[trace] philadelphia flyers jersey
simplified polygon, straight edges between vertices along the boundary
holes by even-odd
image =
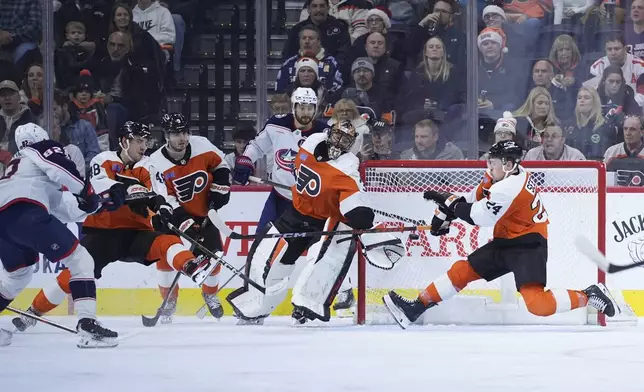
[[[479,226],[494,226],[493,234],[494,238],[511,239],[530,233],[537,233],[547,239],[548,216],[537,189],[537,181],[534,174],[527,172],[523,167],[519,166],[519,174],[509,176],[504,180],[491,184],[491,179],[487,173],[483,180],[470,196],[468,201],[473,202],[470,215],[474,223]]]
[[[368,205],[359,174],[359,160],[353,153],[342,154],[338,159],[329,160],[325,133],[312,135],[302,144],[295,159],[296,183],[292,188],[293,200],[293,205],[300,213],[318,219],[332,219],[346,222],[344,215],[355,208]]]
[[[266,156],[267,168],[269,180],[289,186],[294,185],[294,177],[293,173],[295,156],[301,144],[310,136],[328,129],[328,125],[324,121],[314,120],[312,128],[308,130],[300,130],[295,127],[295,121],[293,113],[282,115],[277,115],[270,118],[260,133],[248,144],[243,155],[247,156],[254,163],[262,157]],[[278,193],[288,199],[292,198],[290,190],[275,188]]]
[[[184,157],[179,160],[175,160],[168,154],[166,145],[153,153],[150,158],[164,179],[168,192],[168,202],[175,208],[182,206],[188,214],[194,217],[207,217],[209,198],[209,188],[213,181],[213,172],[220,170],[227,171],[221,176],[228,180],[230,169],[224,158],[225,154],[204,137],[196,136],[191,136]]]
[[[133,166],[125,165],[116,151],[105,151],[94,157],[90,163],[90,180],[95,192],[99,194],[107,191],[117,182],[123,183],[128,186],[137,184],[145,186],[149,190],[167,198],[167,192],[162,178],[152,165],[149,158],[145,157]],[[106,211],[91,215],[84,221],[84,227],[108,229],[124,228],[146,230],[152,230],[151,218],[153,212],[149,211],[150,215],[146,218],[136,214],[125,204],[115,211]]]

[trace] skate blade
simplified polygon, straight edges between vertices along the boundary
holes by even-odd
[[[242,319],[238,319],[236,325],[241,326],[246,326],[263,325],[264,323],[264,318],[260,318],[262,319],[246,320]]]
[[[622,314],[622,311],[617,302],[612,295],[605,285],[602,283],[598,283],[597,285],[604,294],[608,297],[612,304],[615,310],[615,315],[611,317],[613,317]]]
[[[409,319],[405,315],[398,307],[394,304],[389,295],[386,295],[382,298],[386,309],[396,322],[403,330],[407,328],[410,323]]]
[[[172,316],[167,316],[165,317],[161,316],[159,320],[160,323],[163,324],[172,324],[173,320]]]
[[[98,340],[96,340],[90,337],[85,336],[81,336],[77,343],[77,347],[83,349],[92,349],[113,348],[119,346],[119,339],[117,338],[113,339],[109,338]]]
[[[340,309],[336,309],[335,311],[338,318],[353,318],[355,313],[354,307],[353,306],[349,308]]]

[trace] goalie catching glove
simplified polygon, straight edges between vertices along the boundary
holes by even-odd
[[[400,238],[396,237],[390,233],[365,233],[360,236],[360,241],[364,256],[370,264],[378,268],[386,270],[392,269],[399,260],[406,255],[406,249]],[[384,223],[376,223],[372,229],[384,228]]]

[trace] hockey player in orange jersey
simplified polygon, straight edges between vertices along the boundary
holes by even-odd
[[[154,191],[156,196],[131,202],[112,211],[108,210],[89,216],[83,224],[83,236],[80,242],[87,250],[95,262],[94,274],[96,279],[100,278],[104,267],[115,261],[135,262],[150,265],[158,260],[173,266],[177,270],[181,271],[200,286],[216,266],[203,256],[197,257],[184,245],[179,237],[173,234],[166,234],[167,224],[172,219],[172,208],[165,200],[166,191],[164,181],[144,154],[151,134],[147,126],[139,123],[127,122],[122,129],[119,142],[120,148],[116,151],[106,151],[93,158],[90,164],[90,182],[98,194],[110,189],[110,195],[118,189],[125,195]],[[37,295],[28,311],[40,315],[50,311],[59,305],[70,291],[69,284],[71,275],[68,269],[58,274],[57,283],[40,291]],[[22,316],[13,320],[14,326],[21,331],[36,323],[32,319]]]
[[[191,136],[187,121],[182,114],[164,114],[161,122],[167,143],[151,155],[152,164],[156,167],[164,180],[168,191],[168,201],[174,209],[172,221],[174,225],[192,238],[198,239],[207,248],[213,251],[222,251],[221,237],[214,225],[207,223],[207,214],[209,209],[218,210],[228,203],[230,196],[230,170],[223,158],[225,154],[202,136]],[[202,296],[211,314],[216,318],[223,317],[223,308],[216,294],[219,290],[219,273],[222,266],[217,266],[202,286]],[[159,274],[159,287],[162,297],[167,293],[175,275],[174,269],[162,260],[155,264]],[[177,284],[159,320],[163,323],[169,323],[176,308],[179,289]],[[196,248],[193,252],[197,255],[203,254]]]
[[[489,151],[488,170],[481,183],[466,199],[447,192],[428,191],[423,194],[425,199],[435,202],[438,206],[431,224],[431,234],[437,236],[448,234],[451,220],[460,219],[473,225],[493,227],[493,240],[470,254],[467,259],[455,262],[447,272],[435,280],[413,300],[406,299],[393,291],[383,297],[386,308],[403,329],[416,320],[428,309],[454,296],[471,282],[481,279],[491,281],[513,271],[517,289],[523,297],[528,311],[535,315],[544,317],[589,305],[611,318],[619,309],[604,284],[593,285],[583,290],[546,289],[546,265],[548,253],[547,240],[548,215],[539,195],[536,177],[520,165],[523,149],[513,141],[502,141],[493,145]]]
[[[356,235],[335,235],[326,237],[266,238],[257,239],[252,246],[247,263],[248,276],[265,287],[280,287],[282,290],[267,290],[265,295],[251,286],[246,285],[230,294],[227,299],[234,309],[236,316],[244,320],[260,320],[268,316],[285,298],[289,280],[295,268],[295,261],[310,247],[306,266],[294,286],[292,301],[294,306],[293,317],[296,323],[304,323],[308,319],[330,320],[330,306],[350,266],[358,245]],[[310,232],[325,230],[368,229],[379,226],[373,222],[374,214],[368,203],[362,187],[358,170],[360,161],[350,150],[355,142],[356,132],[350,121],[344,121],[333,125],[330,132],[310,135],[301,146],[295,159],[296,184],[292,187],[293,205],[276,220],[274,225],[269,225],[267,233]],[[388,233],[369,233],[360,235],[360,242],[370,262],[385,268],[389,267],[406,253],[401,240]]]

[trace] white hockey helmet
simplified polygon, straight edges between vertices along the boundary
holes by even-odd
[[[295,104],[314,104],[317,108],[318,102],[317,95],[313,89],[304,87],[297,87],[293,92],[291,97],[292,109],[293,113],[295,113]]]
[[[17,127],[15,134],[15,140],[18,150],[38,142],[45,140],[49,140],[49,136],[47,132],[41,127],[34,123],[29,123]]]

